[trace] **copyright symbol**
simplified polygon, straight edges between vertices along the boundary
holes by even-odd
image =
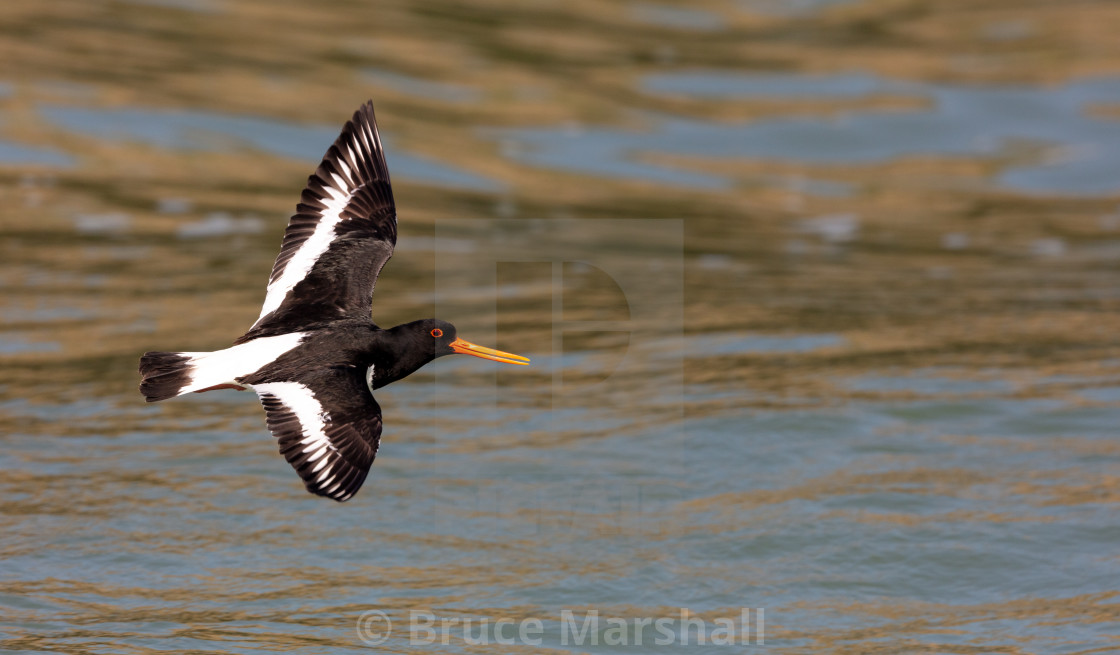
[[[384,643],[390,636],[392,625],[390,619],[384,612],[377,610],[369,610],[359,615],[356,625],[357,634],[360,640],[367,645],[374,646]]]

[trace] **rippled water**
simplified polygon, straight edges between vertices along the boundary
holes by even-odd
[[[683,620],[752,619],[750,641],[716,650],[797,653],[1099,653],[1119,648],[1120,426],[1120,130],[1120,11],[1108,4],[838,2],[380,4],[324,6],[241,0],[74,2],[0,6],[0,180],[0,650],[73,653],[701,651]],[[147,349],[221,349],[255,319],[283,227],[305,179],[347,116],[367,97],[376,102],[400,211],[401,243],[378,285],[374,317],[382,326],[439,314],[472,340],[533,357],[528,369],[449,357],[378,393],[387,426],[376,464],[360,495],[343,505],[310,496],[279,454],[252,393],[218,392],[147,406],[137,392],[136,358]],[[413,615],[472,621],[431,646],[408,634]],[[501,618],[541,629],[512,643],[473,644]],[[580,621],[598,611],[600,627],[574,643],[566,610]],[[650,623],[668,618],[669,645]]]

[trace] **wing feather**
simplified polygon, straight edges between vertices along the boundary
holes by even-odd
[[[277,439],[280,452],[300,476],[309,492],[341,502],[348,500],[360,489],[376,456],[382,430],[381,411],[357,369],[320,369],[297,381],[270,382],[253,385],[265,410],[267,427]]]
[[[354,115],[328,150],[318,168],[310,177],[287,227],[280,251],[271,272],[266,296],[259,318],[241,341],[295,330],[333,320],[370,318],[373,290],[380,271],[393,252],[397,235],[396,211],[387,167],[372,104],[367,102]]]

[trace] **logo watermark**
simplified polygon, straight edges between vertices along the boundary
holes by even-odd
[[[430,611],[412,610],[408,613],[407,631],[402,629],[399,637],[407,639],[409,645],[421,645],[463,643],[470,645],[502,645],[621,646],[765,645],[765,608],[741,608],[737,616],[703,618],[681,607],[676,616],[644,617],[624,617],[605,615],[594,609],[581,611],[562,609],[558,615],[547,620],[535,617],[515,619],[503,617],[438,616]],[[385,643],[392,634],[392,622],[384,612],[371,610],[359,615],[356,628],[358,637],[363,643],[373,646]]]
[[[442,532],[477,529],[480,519],[496,530],[535,534],[568,533],[574,529],[604,535],[667,536],[682,528],[680,501],[687,476],[682,467],[692,453],[683,424],[684,410],[684,222],[676,219],[466,219],[437,219],[432,245],[435,270],[435,315],[451,320],[473,341],[518,352],[514,341],[504,345],[500,337],[517,335],[532,345],[533,362],[528,368],[472,367],[470,397],[472,411],[490,419],[524,410],[525,419],[485,428],[495,445],[538,444],[545,438],[598,446],[605,422],[626,431],[642,426],[657,442],[657,458],[638,475],[611,477],[591,469],[584,478],[556,480],[514,476],[497,486],[487,480],[443,502],[420,518]],[[432,367],[438,384],[462,384],[459,369]],[[432,413],[432,434],[446,430],[446,415]]]
[[[383,644],[390,637],[392,630],[392,622],[386,614],[379,610],[368,610],[360,615],[357,620],[356,629],[359,639],[364,643],[371,646]]]

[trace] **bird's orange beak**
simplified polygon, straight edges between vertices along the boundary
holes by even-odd
[[[455,352],[461,354],[466,354],[498,362],[521,365],[529,365],[530,359],[525,357],[477,345],[466,341],[460,338],[456,338],[449,346]]]

